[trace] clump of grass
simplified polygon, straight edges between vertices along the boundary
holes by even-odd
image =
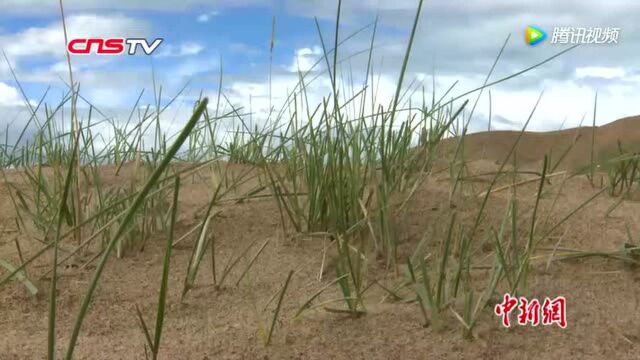
[[[448,261],[450,261],[453,240],[454,238],[454,228],[456,217],[455,213],[453,213],[448,227],[447,234],[443,239],[442,244],[442,253],[438,255],[439,263],[436,264],[437,270],[434,275],[435,284],[431,278],[430,270],[423,255],[419,257],[419,267],[416,269],[410,258],[407,261],[407,265],[409,280],[413,285],[424,321],[423,326],[427,327],[431,324],[436,329],[441,329],[442,324],[440,313],[447,305],[446,305],[449,300],[445,287],[445,283],[448,279],[453,283],[452,291],[457,292],[456,287],[463,272],[462,270],[466,264],[468,253],[465,246],[462,246],[462,253],[461,260],[458,265],[459,271],[455,271],[453,279],[449,277]],[[426,314],[430,312],[430,317]]]
[[[195,286],[196,278],[200,270],[201,265],[208,248],[211,256],[211,268],[213,284],[216,289],[222,288],[225,280],[231,272],[249,252],[254,246],[259,239],[254,240],[250,245],[246,247],[237,254],[232,254],[220,273],[217,264],[218,264],[216,244],[216,239],[212,229],[212,224],[216,217],[221,216],[222,211],[215,207],[220,205],[224,196],[235,189],[238,185],[246,181],[247,173],[245,172],[234,178],[230,173],[228,163],[226,163],[223,171],[217,165],[213,167],[210,181],[214,188],[214,192],[205,210],[203,219],[197,226],[197,233],[195,237],[195,242],[188,265],[182,293],[182,299]],[[267,245],[270,240],[266,240],[253,256],[249,263],[236,281],[236,287],[252,266]],[[247,198],[249,195],[245,194],[241,199]]]
[[[302,125],[292,122],[283,136],[279,151],[284,163],[275,164],[264,159],[262,165],[279,208],[284,232],[288,223],[296,233],[327,233],[334,239],[340,258],[336,263],[340,287],[346,298],[356,297],[362,284],[360,259],[368,257],[370,252],[386,257],[387,268],[395,267],[397,260],[397,236],[394,228],[391,201],[391,194],[413,188],[422,173],[430,171],[437,146],[449,126],[461,112],[449,113],[450,118],[436,117],[435,110],[427,111],[425,106],[416,114],[406,113],[401,107],[403,82],[421,10],[422,1],[420,1],[402,66],[395,95],[388,108],[381,106],[370,115],[366,114],[364,106],[355,109],[355,119],[343,107],[358,101],[364,104],[370,91],[367,86],[342,103],[337,88],[337,52],[339,40],[340,1],[338,7],[334,48],[328,51],[318,25],[318,31],[328,74],[332,84],[332,96],[323,102]],[[417,129],[423,132],[420,151],[414,150]],[[304,99],[306,86],[303,75],[300,84],[301,91],[300,98]],[[348,308],[355,310],[354,303],[346,301]],[[373,49],[373,39],[369,52],[370,59]],[[349,272],[349,277],[341,277]]]
[[[614,196],[619,196],[623,194],[627,195],[638,182],[640,179],[640,155],[635,153],[629,153],[624,150],[620,141],[618,140],[618,146],[619,156],[609,160],[607,165],[608,169],[609,189],[609,195]]]

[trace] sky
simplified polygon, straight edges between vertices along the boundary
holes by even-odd
[[[319,103],[332,92],[324,60],[319,28],[326,47],[331,49],[334,37],[337,1],[321,0],[111,0],[64,0],[64,8],[69,39],[87,37],[164,39],[153,55],[71,56],[74,79],[84,99],[109,117],[126,120],[142,91],[141,104],[153,104],[161,85],[160,103],[167,104],[175,95],[180,94],[170,107],[171,114],[165,125],[168,130],[177,130],[200,93],[216,98],[222,72],[222,92],[229,102],[258,121],[269,113],[270,106],[279,110],[300,79],[300,72],[310,72],[307,92],[311,102]],[[486,0],[480,1],[446,0],[425,0],[404,82],[425,91],[427,98],[442,96],[455,83],[448,97],[459,95],[482,85],[506,39],[507,44],[490,79],[496,80],[526,68],[566,49],[571,45],[554,44],[548,39],[532,47],[525,42],[525,27],[533,25],[547,32],[550,38],[555,27],[620,28],[617,44],[583,44],[530,72],[492,87],[479,98],[471,124],[472,130],[486,130],[490,112],[493,129],[518,129],[524,124],[541,93],[542,97],[529,126],[530,130],[544,131],[590,124],[593,119],[595,95],[597,91],[597,124],[604,124],[623,117],[640,114],[640,63],[637,58],[640,44],[640,3],[626,0]],[[26,106],[36,104],[46,93],[45,102],[55,107],[68,88],[69,78],[63,30],[58,0],[0,0],[0,61],[0,126],[19,127],[27,115]],[[372,38],[374,20],[378,19],[372,55],[372,67],[375,77],[376,101],[383,103],[393,95],[419,0],[343,0],[338,38],[345,40],[338,53],[341,78],[345,83],[363,84]],[[421,101],[423,95],[418,91],[411,96],[412,104]],[[275,22],[275,41],[270,52],[273,18]],[[470,98],[472,105],[477,96],[475,92]]]

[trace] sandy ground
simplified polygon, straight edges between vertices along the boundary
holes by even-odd
[[[385,293],[375,285],[367,294],[367,314],[358,318],[315,309],[294,320],[294,314],[309,297],[332,280],[332,271],[318,281],[324,243],[322,239],[288,238],[282,235],[277,205],[270,197],[224,206],[213,227],[218,246],[217,262],[222,263],[257,240],[253,253],[262,242],[271,240],[246,278],[236,287],[236,281],[244,265],[233,271],[220,289],[213,288],[209,254],[205,257],[196,288],[181,303],[180,296],[194,237],[176,246],[172,255],[166,318],[160,353],[162,359],[558,359],[638,359],[640,342],[640,313],[638,309],[640,272],[625,267],[621,261],[598,258],[552,262],[547,270],[546,257],[535,263],[529,282],[528,297],[567,297],[567,329],[554,326],[515,326],[506,330],[489,308],[483,312],[472,341],[463,339],[461,324],[450,314],[445,314],[447,326],[439,332],[421,326],[422,319],[417,304],[385,301]],[[135,306],[139,306],[149,324],[153,324],[162,266],[164,235],[155,234],[142,252],[135,251],[120,259],[112,258],[108,264],[83,327],[75,354],[77,359],[144,359],[144,337],[137,322]],[[46,357],[48,277],[38,280],[40,295],[32,299],[19,283],[14,282],[0,289],[0,359],[37,359]],[[561,247],[589,250],[617,250],[627,241],[625,223],[636,238],[640,240],[640,208],[637,202],[625,202],[608,218],[605,211],[617,200],[603,194],[556,231],[542,246],[551,247],[561,239]],[[435,231],[434,241],[428,244],[433,250],[452,210],[449,206],[449,184],[444,173],[421,184],[404,213],[396,216],[401,256],[409,255],[426,232]],[[66,347],[75,317],[95,266],[65,266],[61,271],[58,299],[58,349],[61,356]],[[541,201],[540,219],[549,216],[551,225],[599,190],[581,176],[569,180],[561,187],[562,177],[553,179]],[[0,188],[0,220],[6,230],[0,239],[0,258],[19,263],[14,238],[18,237],[27,258],[43,245],[15,231],[15,214],[4,183]],[[182,185],[177,235],[184,234],[198,222],[198,210],[206,204],[211,193],[210,181],[205,177],[192,177]],[[262,308],[284,282],[290,269],[295,273],[286,295],[271,346],[263,346],[264,326],[272,315],[273,303],[263,313]],[[480,240],[489,226],[497,224],[505,212],[509,191],[495,193],[489,204],[489,217],[479,233]],[[470,187],[466,195],[455,199],[455,209],[464,223],[472,222],[479,201]],[[391,287],[401,280],[383,271],[382,263],[375,263],[369,276]],[[523,210],[531,207],[537,183],[517,187]],[[51,266],[45,256],[28,269],[30,277],[37,279]],[[495,161],[477,161],[471,165],[473,173],[496,170]],[[127,172],[116,178],[111,168],[104,169],[105,182],[110,185],[127,180]],[[525,212],[520,228],[527,232],[531,215]],[[320,300],[327,300],[338,296],[334,285]],[[19,176],[14,174],[8,178],[19,186]],[[559,200],[554,209],[549,208],[559,191]],[[78,264],[92,256],[86,253]],[[486,185],[476,183],[476,191]]]

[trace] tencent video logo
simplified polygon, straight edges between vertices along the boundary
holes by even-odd
[[[604,44],[618,44],[621,30],[619,27],[605,27],[563,26],[556,26],[553,30],[549,43],[554,45],[557,44],[589,44],[593,45]],[[527,26],[525,29],[525,40],[526,44],[533,46],[538,44],[547,38],[547,33],[541,29],[535,26]]]
[[[539,28],[534,26],[528,26],[525,30],[525,40],[528,45],[533,46],[538,44],[547,38],[547,36],[546,32]]]

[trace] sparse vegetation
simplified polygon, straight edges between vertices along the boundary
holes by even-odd
[[[640,156],[636,153],[629,153],[624,150],[619,140],[618,143],[619,156],[610,159],[607,163],[608,173],[607,171],[610,187],[609,194],[612,196],[620,196],[624,191],[627,195],[634,187],[640,178]]]

